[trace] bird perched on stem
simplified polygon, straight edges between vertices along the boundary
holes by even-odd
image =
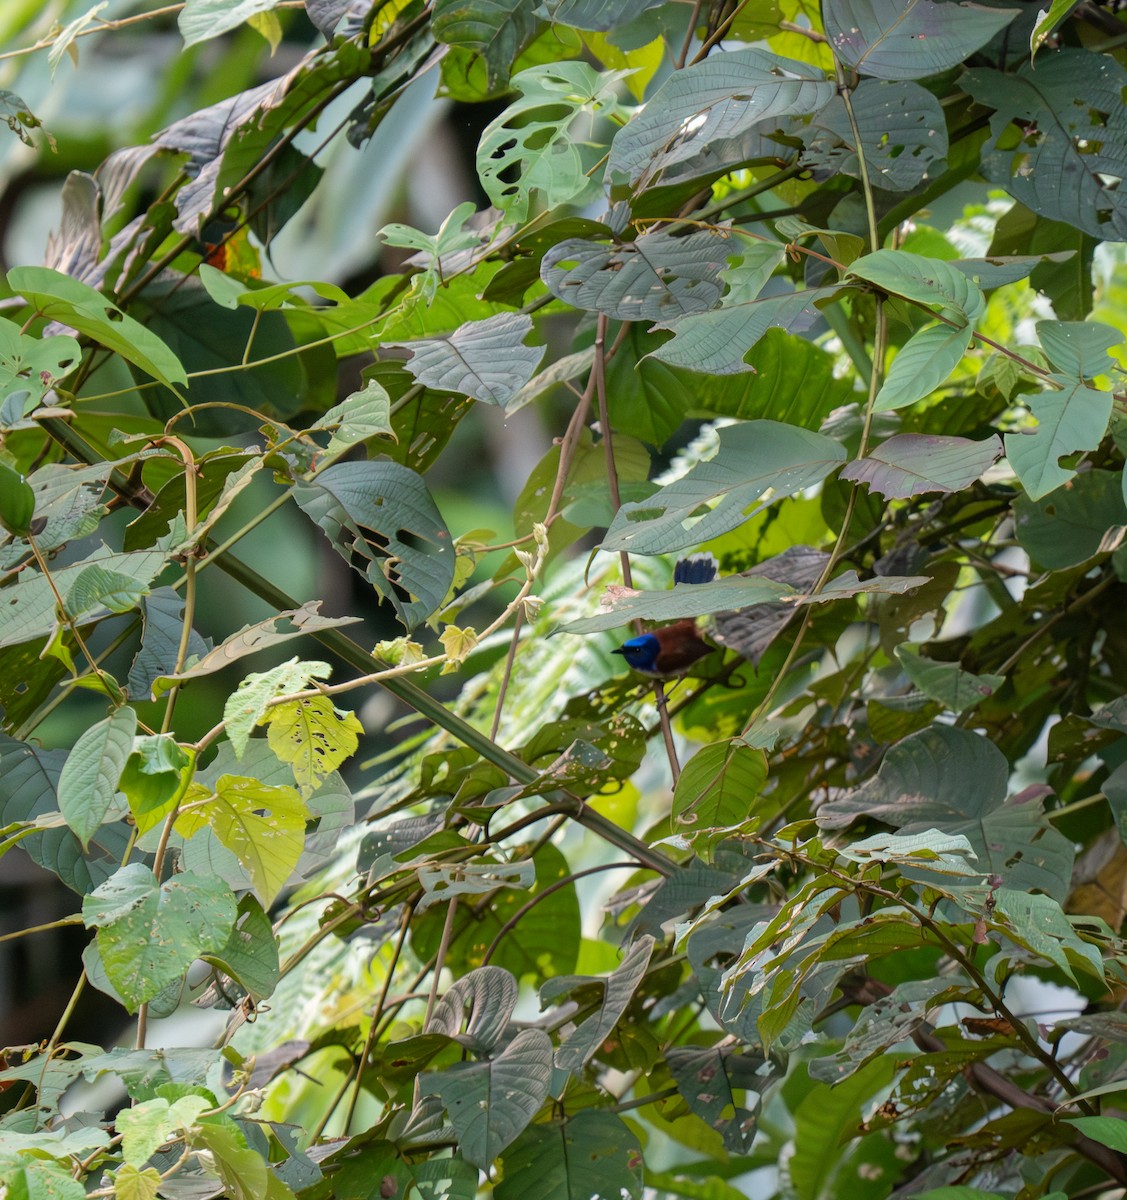
[[[684,674],[693,664],[713,651],[714,647],[704,640],[692,619],[685,619],[629,639],[613,652],[624,657],[629,666],[640,673],[656,678],[667,678]],[[718,565],[715,558],[708,553],[679,560],[674,569],[673,584],[701,584],[710,582],[715,578]]]
[[[763,602],[740,609],[717,613],[712,617],[708,630],[711,641],[706,641],[694,620],[684,619],[631,638],[613,652],[622,655],[634,670],[653,678],[670,678],[686,674],[693,665],[716,648],[712,643],[734,651],[755,666],[774,640],[795,617],[797,610],[793,603]],[[804,545],[797,545],[739,574],[749,578],[758,576],[782,582],[798,591],[810,588],[820,576],[829,558],[825,551]],[[679,561],[674,568],[674,584],[705,584],[717,577],[718,565],[712,554],[699,554]]]

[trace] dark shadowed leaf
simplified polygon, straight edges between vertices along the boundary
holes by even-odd
[[[454,554],[450,534],[421,477],[407,468],[388,461],[339,463],[324,470],[313,482],[300,484],[293,492],[300,507],[319,525],[339,554],[369,580],[378,593],[392,604],[400,620],[409,630],[432,613],[446,596],[454,577]]]
[[[1127,72],[1113,57],[1072,47],[1039,56],[1036,65],[1024,62],[1013,75],[978,66],[965,73],[963,85],[976,101],[997,110],[991,118],[991,141],[983,148],[981,174],[999,185],[1033,211],[1096,236],[1121,239],[1127,235],[1127,195],[1119,185],[1127,148],[1127,110],[1122,101]],[[1082,99],[1078,100],[1077,83],[1083,79]]]
[[[919,79],[953,67],[1012,22],[1019,9],[992,8],[962,0],[958,3],[938,3],[933,0],[824,0],[823,17],[826,34],[842,61],[862,74],[890,80]]]
[[[534,14],[535,0],[438,0],[431,14],[431,30],[436,40],[446,45],[464,48],[484,60],[489,91],[493,91],[507,83],[511,66],[536,33],[537,23]]]

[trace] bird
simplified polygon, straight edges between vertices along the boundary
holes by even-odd
[[[692,619],[684,619],[629,639],[612,652],[622,656],[635,671],[653,678],[669,678],[685,674],[693,664],[713,651],[714,647],[704,640]],[[719,565],[711,554],[700,554],[678,561],[674,569],[673,585],[710,583],[715,577]]]
[[[684,619],[629,639],[613,652],[622,656],[635,671],[653,678],[669,678],[685,675],[694,664],[718,647],[705,640],[694,619]],[[718,646],[734,651],[755,666],[771,644],[796,615],[795,605],[764,601],[741,609],[716,613],[709,624],[709,636]],[[740,574],[748,578],[760,576],[785,583],[799,591],[810,588],[820,575],[829,557],[825,552],[809,546],[796,545]],[[698,554],[678,561],[674,569],[673,585],[711,583],[718,575],[718,562],[711,554]]]

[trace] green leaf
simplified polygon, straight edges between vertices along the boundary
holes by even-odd
[[[1127,72],[1112,56],[1066,46],[1036,63],[1025,62],[1011,75],[980,66],[964,72],[960,85],[978,102],[996,110],[990,119],[991,139],[982,149],[980,173],[1033,211],[1085,231],[1095,237],[1121,239],[1127,236],[1127,197],[1118,186],[1123,150],[1127,142],[1127,111],[1121,101]],[[1083,102],[1077,102],[1077,80],[1083,80]]]
[[[1030,499],[1036,501],[1074,479],[1075,471],[1060,466],[1060,458],[1065,455],[1095,449],[1105,435],[1111,417],[1113,398],[1110,392],[1096,389],[1062,375],[1055,375],[1050,378],[1060,385],[1059,390],[1047,391],[1028,398],[1030,408],[1037,420],[1037,428],[1029,433],[1009,433],[1005,435],[1006,456]]]
[[[435,1095],[441,1099],[458,1136],[461,1153],[473,1165],[486,1170],[529,1124],[547,1097],[552,1068],[552,1047],[548,1036],[541,1029],[522,1029],[497,1057],[489,1061],[459,1064],[444,1071],[419,1076],[420,1093],[424,1096]]]
[[[622,28],[633,22],[644,13],[660,6],[665,0],[618,0],[610,9],[603,0],[542,0],[540,7],[545,10],[553,23],[589,31],[605,31]]]
[[[156,1097],[120,1111],[115,1120],[118,1133],[122,1135],[122,1146],[125,1162],[135,1167],[143,1165],[174,1132],[193,1122],[200,1112],[213,1106],[208,1100],[198,1095],[182,1096],[174,1104],[162,1097]]]
[[[167,386],[188,381],[185,370],[171,349],[159,338],[87,284],[48,268],[25,266],[11,269],[8,273],[8,285],[46,318],[69,326],[116,353]]]
[[[125,613],[137,609],[149,590],[148,582],[119,571],[110,571],[96,563],[83,569],[73,581],[64,598],[64,607],[70,616],[78,618],[89,612],[104,608],[113,613]]]
[[[137,737],[117,785],[125,794],[140,836],[155,827],[173,808],[178,797],[189,784],[194,766],[194,756],[186,753],[170,734]]]
[[[534,1125],[527,1129],[505,1154],[505,1171],[495,1188],[496,1200],[523,1200],[534,1195],[540,1200],[589,1200],[593,1197],[612,1197],[616,1200],[639,1200],[642,1195],[642,1153],[637,1137],[617,1114],[588,1107],[567,1118]]]
[[[911,336],[894,358],[877,395],[873,408],[875,412],[891,411],[913,404],[929,395],[947,380],[965,355],[973,334],[972,325],[956,328],[943,323],[919,330]]]
[[[532,327],[531,318],[523,314],[500,314],[483,320],[466,322],[447,337],[426,340],[387,343],[412,351],[412,357],[405,366],[420,383],[437,390],[453,392],[478,400],[503,406],[532,378],[545,352],[545,347],[530,347],[523,344]]]
[[[816,112],[832,98],[835,87],[818,68],[757,49],[711,53],[706,59],[675,72],[615,136],[607,166],[607,177],[624,176],[636,189],[652,183],[668,168],[691,160],[710,144],[732,139],[761,124],[769,132],[789,118]],[[729,164],[712,160],[706,170],[717,170]]]
[[[280,973],[278,942],[269,917],[255,896],[248,894],[241,898],[235,923],[226,944],[219,949],[202,955],[205,960],[232,978],[257,1004],[272,995],[279,981]]]
[[[279,759],[291,765],[300,790],[305,796],[317,789],[324,779],[356,751],[359,737],[365,730],[353,713],[339,713],[328,696],[318,696],[279,704],[268,708],[261,722],[267,725],[268,743]]]
[[[0,646],[12,645],[53,634],[57,626],[55,591],[41,574],[24,572],[19,581],[5,589],[5,603],[0,608]],[[79,562],[53,570],[53,580],[59,592],[66,596],[75,581],[86,567],[93,565],[148,583],[162,570],[166,562],[166,552],[162,549],[133,553],[115,554],[103,547]],[[84,622],[106,615],[105,611],[96,610],[84,615]]]
[[[141,602],[143,626],[142,642],[130,670],[127,682],[130,695],[142,699],[151,699],[151,689],[158,678],[176,669],[181,634],[185,612],[185,600],[169,587],[161,587],[152,590]],[[188,645],[190,659],[198,660],[208,653],[210,646],[193,628]]]
[[[596,1012],[584,1020],[562,1041],[555,1054],[555,1065],[561,1070],[578,1073],[613,1033],[644,977],[654,951],[654,939],[649,935],[643,935],[633,943],[620,964],[605,981],[602,1003]]]
[[[988,926],[1003,931],[1006,936],[1056,965],[1072,982],[1076,982],[1072,961],[1086,969],[1088,974],[1102,982],[1106,977],[1099,947],[1081,939],[1058,902],[1050,896],[1029,893],[1011,888],[999,888],[994,893],[994,904],[986,919]]]
[[[668,553],[701,543],[737,527],[752,515],[752,505],[771,489],[773,499],[795,494],[818,483],[845,460],[845,450],[834,440],[818,433],[765,420],[754,420],[719,430],[719,448],[713,457],[694,466],[680,479],[664,487],[643,503],[624,504],[612,523],[602,544],[604,549],[643,554]],[[777,598],[764,595],[757,600]]]
[[[1068,484],[1037,500],[1020,495],[1014,503],[1015,532],[1019,542],[1035,563],[1052,570],[1065,569],[1083,562],[1098,553],[1109,530],[1114,526],[1127,525],[1127,509],[1122,492],[1122,477],[1120,473],[1097,469],[1077,474]]]
[[[302,661],[295,657],[267,671],[246,676],[226,700],[223,717],[227,736],[238,758],[242,758],[252,731],[266,712],[270,701],[279,696],[307,689],[313,679],[327,680],[332,672],[329,664],[319,661]]]
[[[154,1167],[139,1168],[130,1162],[125,1162],[113,1175],[115,1200],[156,1200],[162,1181],[161,1173]]]
[[[1039,321],[1036,327],[1042,348],[1050,361],[1062,374],[1083,380],[1089,380],[1098,375],[1112,373],[1119,365],[1107,352],[1124,344],[1124,334],[1119,330],[1097,321]]]
[[[1039,9],[1037,22],[1030,34],[1030,62],[1036,57],[1037,52],[1052,33],[1080,4],[1080,0],[1052,0],[1049,9]]]
[[[337,457],[350,446],[376,436],[395,437],[390,417],[391,401],[386,389],[375,380],[368,380],[363,389],[352,393],[345,400],[329,409],[318,421],[316,428],[333,430],[326,453],[332,457]]]
[[[842,173],[860,179],[860,163],[853,120],[860,135],[869,182],[875,187],[893,191],[908,191],[930,176],[942,175],[948,148],[946,124],[939,102],[928,90],[913,82],[881,82],[865,78],[851,94],[852,122],[842,97],[836,96],[813,116],[802,157],[802,164],[832,174]]]
[[[704,746],[685,765],[675,787],[671,815],[676,826],[688,833],[702,833],[707,835],[699,841],[709,847],[727,834],[727,830],[749,819],[753,814],[754,806],[768,774],[767,758],[763,750],[753,747],[737,738]],[[693,837],[694,848],[700,843]],[[715,837],[706,836],[715,831]]]
[[[189,838],[205,824],[209,825],[220,843],[233,853],[250,875],[256,892],[264,907],[269,907],[290,877],[302,853],[308,809],[298,792],[292,787],[265,784],[247,776],[221,775],[212,789],[201,783],[192,784],[185,796],[174,828],[183,836]],[[229,922],[222,939],[208,947],[208,953],[221,950],[232,927]]]
[[[1090,1117],[1064,1118],[1064,1123],[1074,1127],[1081,1133],[1095,1141],[1107,1146],[1120,1153],[1127,1153],[1127,1125],[1121,1118],[1106,1116],[1094,1116]]]
[[[869,452],[865,457],[848,463],[840,472],[840,478],[864,483],[887,499],[902,499],[930,492],[952,493],[967,487],[982,475],[1000,455],[1002,448],[998,438],[993,435],[980,441],[931,434],[896,434]]]
[[[906,251],[879,250],[853,261],[849,268],[848,276],[868,281],[890,295],[901,296],[936,309],[945,317],[973,325],[985,309],[985,299],[980,288],[969,278],[968,274],[947,261],[923,256]]]
[[[279,0],[187,0],[178,17],[178,24],[186,48],[218,36],[246,22],[255,15],[274,10]]]
[[[511,973],[495,966],[485,966],[471,971],[454,982],[436,1004],[425,1029],[425,1033],[445,1035],[478,1052],[491,1052],[500,1044],[510,1022],[518,997],[517,982]]]
[[[97,944],[108,977],[131,1012],[160,993],[171,982],[177,979],[199,955],[224,945],[235,919],[235,900],[223,881],[181,873],[160,886],[148,867],[136,862],[123,867],[86,897],[82,906],[85,926],[98,928]]]
[[[438,0],[431,13],[431,30],[436,41],[454,47],[461,47],[481,57],[485,64],[488,88],[492,93],[508,82],[511,65],[536,34],[537,24],[534,14],[535,0]]]
[[[664,322],[660,327],[672,330],[675,336],[653,351],[653,357],[663,362],[697,372],[723,375],[756,370],[755,365],[748,362],[746,356],[772,328],[795,333],[809,329],[820,316],[817,304],[836,295],[838,287],[824,287],[737,302],[705,313]]]
[[[137,720],[134,709],[123,706],[104,719],[86,729],[75,743],[60,774],[58,784],[58,805],[68,824],[86,849],[95,831],[101,826],[114,803],[119,780],[132,747]]]
[[[829,801],[818,809],[817,819],[821,828],[843,828],[859,818],[877,819],[906,834],[936,829],[946,834],[966,836],[976,855],[978,869],[984,874],[997,874],[1009,889],[1038,890],[1059,899],[1069,887],[1074,852],[1072,843],[1048,825],[1037,803],[1006,804],[1009,766],[1001,752],[982,736],[959,728],[934,726],[904,739],[888,751],[875,777],[848,796]],[[927,870],[903,869],[910,878],[928,880]]]
[[[709,310],[719,302],[723,289],[721,274],[731,256],[739,252],[726,234],[714,231],[700,231],[677,237],[660,230],[623,243],[577,239],[564,240],[548,251],[541,263],[541,278],[552,293],[574,307],[597,311],[621,321],[659,321]]]
[[[511,81],[522,95],[484,130],[477,153],[478,177],[491,202],[519,223],[527,220],[534,195],[550,210],[564,204],[581,204],[593,199],[599,192],[599,181],[587,174],[601,156],[598,148],[590,144],[590,127],[596,116],[617,112],[616,85],[629,71],[596,72],[585,63],[557,62],[520,71]],[[579,137],[571,132],[581,114],[588,118]]]
[[[313,482],[299,484],[293,491],[297,503],[322,530],[348,564],[367,563],[361,572],[381,596],[390,601],[408,632],[433,613],[446,598],[454,577],[454,555],[450,534],[420,475],[394,462],[376,461],[339,463],[319,473]]]
[[[35,494],[22,475],[5,463],[0,462],[0,525],[11,534],[18,537],[25,537],[30,530],[35,508]]]
[[[973,2],[960,3],[956,8],[930,0],[823,0],[823,22],[830,45],[845,64],[862,74],[884,79],[917,79],[936,74],[955,66],[984,45],[1011,22],[1019,10],[991,8]]]
[[[231,1118],[222,1115],[200,1121],[192,1126],[190,1142],[195,1147],[209,1153],[209,1173],[217,1176],[222,1182],[224,1192],[233,1200],[293,1200],[293,1193],[280,1176],[273,1171],[263,1154],[251,1148],[240,1126]]]
[[[964,670],[955,662],[942,662],[924,657],[917,646],[902,644],[895,648],[896,657],[910,681],[923,693],[955,712],[962,712],[994,694],[1005,683],[1005,676],[985,674],[979,675]]]
[[[0,395],[6,399],[0,411],[0,425],[10,426],[37,407],[46,393],[77,366],[81,358],[81,350],[74,338],[58,335],[42,338],[21,332],[16,324],[4,320],[0,325]],[[25,393],[15,406],[10,408],[8,401],[18,392]]]
[[[0,118],[25,146],[33,147],[34,143],[29,131],[41,127],[41,122],[32,112],[28,105],[16,94],[7,90],[0,90]]]
[[[735,1088],[755,1090],[755,1060],[749,1056],[747,1062],[727,1048],[689,1045],[671,1047],[665,1051],[665,1058],[678,1090],[696,1114],[712,1128],[721,1132],[726,1149],[737,1154],[749,1154],[755,1135],[757,1120],[753,1113],[736,1102],[733,1092]]]

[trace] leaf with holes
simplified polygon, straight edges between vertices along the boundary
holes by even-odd
[[[850,96],[869,181],[873,186],[893,191],[908,191],[927,178],[939,175],[944,171],[948,142],[945,120],[937,98],[921,86],[911,81],[885,82],[865,78]],[[821,178],[823,174],[844,173],[858,179],[861,175],[856,136],[842,97],[836,96],[813,117],[801,161]]]
[[[294,787],[265,784],[257,779],[243,776],[221,775],[213,788],[194,782],[185,794],[175,826],[177,833],[188,839],[205,826],[210,827],[221,844],[233,853],[252,879],[255,892],[264,906],[268,908],[291,875],[302,853],[308,808]],[[219,950],[226,940],[226,936],[213,950]]]
[[[381,461],[339,463],[319,473],[313,481],[297,485],[293,492],[298,504],[323,531],[343,559],[365,576],[380,594],[392,604],[401,622],[410,630],[433,613],[445,599],[453,581],[455,555],[448,530],[422,478],[417,473],[396,463]]]
[[[845,64],[862,74],[890,80],[916,80],[954,67],[1003,29],[1017,16],[1018,8],[990,8],[964,0],[957,3],[938,3],[934,0],[825,0],[823,7],[824,30],[833,49]]]
[[[845,461],[845,452],[839,443],[825,435],[767,420],[755,420],[720,429],[719,448],[712,458],[696,464],[680,479],[662,488],[646,501],[624,504],[614,519],[603,542],[604,549],[646,554],[668,553],[700,543],[738,527],[751,516],[755,505],[770,488],[773,499],[795,494],[818,483]],[[750,603],[779,598],[765,594]]]
[[[292,766],[299,787],[306,796],[318,788],[324,779],[356,751],[363,727],[353,713],[339,713],[328,696],[316,696],[281,704],[268,708],[259,722],[267,725],[268,744],[278,757]]]
[[[532,328],[531,318],[524,314],[499,314],[480,321],[466,322],[448,336],[424,340],[389,343],[412,351],[412,357],[406,365],[409,372],[423,385],[437,390],[457,393],[483,402],[504,405],[531,380],[545,352],[545,348],[524,346],[524,340]]]
[[[221,880],[182,873],[161,885],[148,867],[135,862],[123,867],[86,897],[82,909],[85,926],[98,929],[97,944],[107,976],[131,1012],[160,993],[170,983],[176,980],[200,954],[217,950],[225,944],[235,920],[236,908],[232,890]]]
[[[659,230],[622,244],[570,238],[554,246],[542,259],[541,278],[554,295],[575,307],[601,312],[617,320],[654,322],[706,311],[718,304],[724,287],[721,276],[729,257],[738,253],[727,233],[701,230],[679,238]]]
[[[187,382],[187,376],[179,360],[162,340],[87,284],[48,268],[25,266],[8,271],[8,285],[42,315],[85,334],[166,385]]]
[[[616,88],[631,71],[596,72],[584,63],[564,61],[520,71],[511,81],[522,95],[483,131],[477,154],[478,176],[490,200],[513,220],[526,221],[534,194],[549,208],[592,201],[600,192],[599,178],[588,175],[601,157],[601,150],[591,139],[597,117],[618,112]]]
[[[1127,70],[1109,55],[1066,47],[1037,61],[1024,63],[1012,75],[979,66],[964,73],[961,85],[976,101],[997,111],[990,118],[991,138],[982,150],[980,171],[987,180],[998,185],[1034,212],[1080,229],[1096,237],[1120,240],[1127,236],[1127,192],[1121,186],[1127,152],[1127,110],[1122,99],[1127,83]]]
[[[996,435],[977,441],[959,437],[925,434],[898,434],[888,439],[862,459],[855,460],[842,469],[839,477],[864,483],[887,499],[902,499],[929,492],[951,493],[967,487],[985,472],[1001,454],[1002,446]]]
[[[617,134],[612,145],[607,167],[607,177],[623,176],[636,186],[653,180],[668,168],[692,159],[710,144],[735,138],[758,125],[770,131],[787,118],[815,113],[834,96],[834,86],[818,68],[757,49],[711,53],[705,60],[675,72]],[[705,156],[706,169],[715,170],[719,164]]]

